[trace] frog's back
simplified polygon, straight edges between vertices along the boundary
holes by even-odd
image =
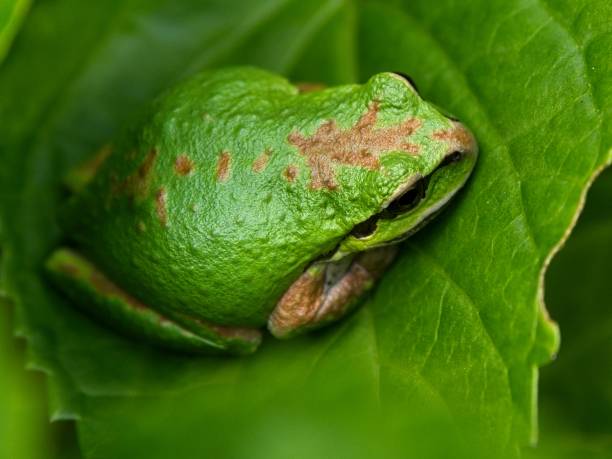
[[[298,163],[305,161],[286,141],[292,126],[299,125],[298,114],[285,102],[297,94],[297,89],[281,77],[257,69],[237,68],[201,74],[170,92],[156,102],[150,116],[135,131],[120,142],[92,184],[69,204],[69,232],[82,251],[124,288],[155,308],[178,311],[224,324],[259,325],[264,323],[274,303],[316,252],[333,248],[321,246],[321,240],[333,240],[333,235],[341,236],[353,222],[343,225],[329,213],[329,221],[312,219],[312,212],[302,208],[325,205],[320,192],[316,198],[303,194],[308,187],[295,184],[300,180]]]

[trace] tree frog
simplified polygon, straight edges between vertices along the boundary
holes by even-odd
[[[238,354],[252,353],[259,345],[264,326],[277,338],[286,338],[326,325],[346,315],[381,276],[395,256],[397,245],[438,214],[469,177],[477,157],[477,144],[467,128],[421,98],[409,80],[398,73],[377,73],[365,83],[304,90],[278,75],[256,68],[224,68],[197,74],[159,97],[137,123],[73,177],[73,193],[60,214],[68,243],[52,252],[45,267],[55,284],[76,303],[116,328],[175,349]]]

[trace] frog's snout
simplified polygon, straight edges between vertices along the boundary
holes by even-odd
[[[468,155],[473,155],[474,157],[478,155],[478,146],[474,136],[472,133],[464,124],[457,120],[452,119],[452,129],[435,134],[436,138],[448,141],[448,147],[447,158],[453,156],[459,158]]]

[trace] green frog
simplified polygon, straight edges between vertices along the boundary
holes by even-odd
[[[475,164],[478,149],[470,130],[420,97],[410,80],[397,73],[378,73],[364,83],[306,90],[275,74],[257,68],[238,67],[201,72],[157,98],[136,124],[71,177],[73,193],[60,214],[68,243],[52,252],[45,265],[53,282],[75,303],[116,328],[170,348],[193,351],[241,354],[251,353],[259,346],[264,326],[277,338],[287,338],[337,321],[355,307],[391,264],[400,243],[435,217],[465,183]]]

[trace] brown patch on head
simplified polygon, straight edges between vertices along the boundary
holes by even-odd
[[[218,161],[216,175],[218,181],[224,182],[229,178],[231,165],[231,157],[229,152],[223,151],[220,155]]]
[[[380,167],[378,155],[384,152],[396,150],[402,150],[412,154],[418,154],[418,146],[407,141],[407,137],[411,135],[420,127],[421,123],[418,119],[410,118],[392,126],[375,129],[379,108],[378,103],[374,102],[370,106],[368,110],[357,122],[355,126],[347,130],[340,130],[334,120],[324,122],[311,137],[307,138],[298,132],[292,132],[288,137],[288,142],[297,147],[302,155],[306,157],[311,171],[311,187],[315,189],[326,188],[332,190],[338,187],[335,179],[334,164],[357,166],[373,170]]]
[[[301,82],[303,83],[298,83],[295,85],[299,92],[300,93],[307,93],[319,91],[324,89],[327,87],[323,84],[321,83]]]
[[[166,189],[163,187],[157,191],[155,199],[156,205],[156,212],[159,220],[162,226],[167,226],[167,194]]]
[[[298,168],[294,165],[290,165],[284,170],[283,174],[284,178],[289,182],[293,182],[297,176],[298,172]]]
[[[114,186],[112,188],[112,194],[125,194],[135,199],[140,200],[144,198],[148,193],[152,177],[151,173],[157,156],[157,149],[151,149],[147,154],[142,162],[136,171]]]
[[[137,230],[142,233],[146,232],[146,224],[142,221],[138,221],[137,226]]]
[[[271,154],[271,150],[267,147],[255,160],[252,165],[252,170],[257,173],[262,172],[266,167],[268,163]]]
[[[187,175],[192,172],[194,168],[194,164],[192,160],[185,154],[181,154],[176,158],[174,166],[175,172],[179,175],[183,176]]]
[[[469,130],[459,122],[453,122],[453,127],[447,130],[437,131],[432,134],[432,138],[449,143],[449,152],[454,151],[458,151],[463,153],[468,152],[474,152],[477,148],[475,139]]]

